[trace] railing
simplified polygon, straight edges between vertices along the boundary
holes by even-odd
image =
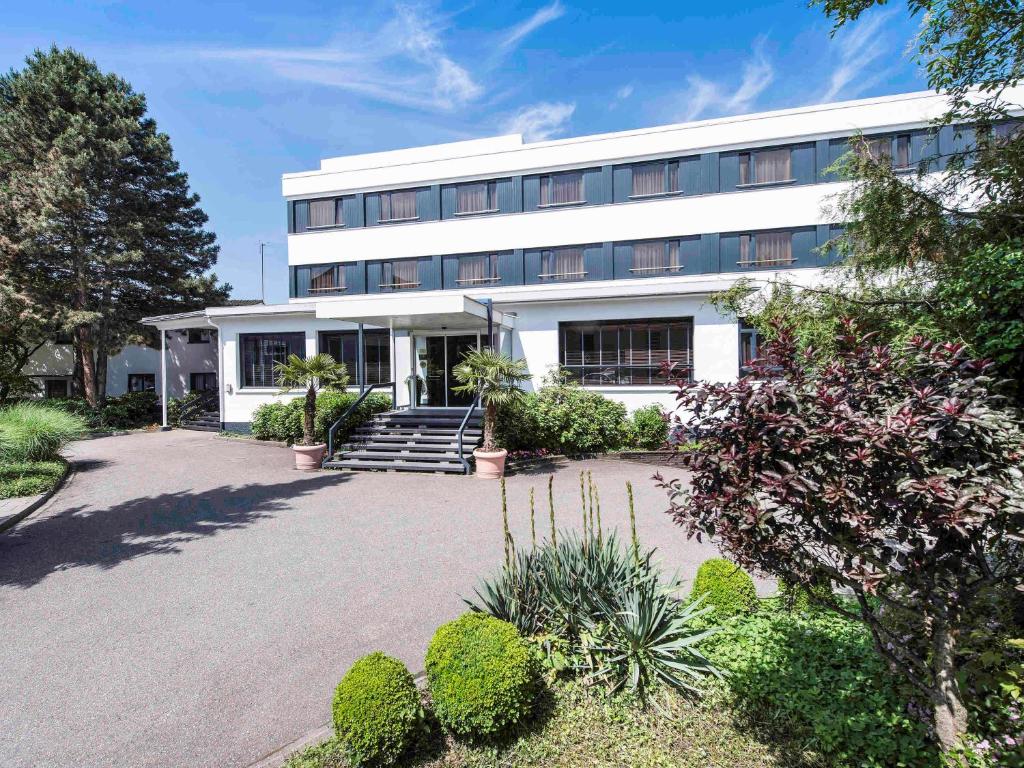
[[[468,460],[465,458],[463,450],[464,440],[464,433],[470,418],[476,409],[480,406],[481,400],[480,394],[478,393],[469,407],[461,423],[457,433],[457,454],[464,468],[464,474],[469,475],[471,470]]]
[[[200,393],[199,397],[184,405],[180,411],[178,417],[178,424],[186,422],[197,412],[201,410],[206,410],[216,402],[219,404],[219,391],[215,389]]]
[[[327,451],[325,461],[333,459],[334,451],[334,437],[337,430],[369,395],[375,389],[385,387],[390,387],[392,391],[392,406],[394,407],[397,400],[397,388],[395,380],[388,382],[382,382],[368,385],[357,399],[342,415],[338,420],[333,423],[328,431]]]

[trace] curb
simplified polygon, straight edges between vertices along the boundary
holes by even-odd
[[[279,441],[258,440],[254,438],[240,437],[230,437],[218,433],[214,435],[217,439],[243,445],[256,445],[265,447],[284,448],[290,447],[287,443]]]
[[[71,462],[66,461],[64,473],[58,480],[54,487],[44,494],[37,500],[21,511],[3,521],[0,525],[0,533],[8,531],[45,504],[63,487],[73,468]]]

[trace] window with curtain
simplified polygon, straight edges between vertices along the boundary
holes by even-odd
[[[633,166],[632,171],[632,184],[631,197],[647,197],[675,193],[680,191],[679,176],[679,163],[676,159],[642,164]]]
[[[904,169],[910,167],[911,163],[910,152],[911,136],[907,134],[895,136],[893,143],[893,168]]]
[[[540,206],[553,206],[584,202],[583,185],[583,173],[579,171],[572,171],[544,176],[540,178]]]
[[[787,148],[770,150],[759,150],[739,154],[739,184],[765,184],[792,181],[791,150]]]
[[[343,225],[342,207],[341,200],[329,199],[325,200],[312,200],[309,204],[309,229]]]
[[[381,266],[382,281],[379,287],[387,289],[398,290],[419,287],[421,283],[418,276],[419,260],[415,259],[400,260],[384,262]]]
[[[759,266],[784,266],[790,264],[794,261],[792,254],[792,234],[788,232],[772,232],[770,233],[744,234],[739,237],[740,252],[739,265],[744,267]]]
[[[640,274],[672,273],[681,271],[679,240],[659,240],[633,243],[632,265],[629,272]]]
[[[545,279],[553,279],[577,277],[584,277],[586,273],[584,267],[584,249],[580,247],[567,247],[541,251],[541,271],[538,278]]]
[[[416,203],[417,193],[415,189],[402,191],[384,192],[380,193],[380,222],[411,220],[417,218],[417,208]]]
[[[740,371],[741,375],[746,375],[750,373],[750,368],[752,363],[758,356],[758,350],[759,342],[757,329],[745,321],[741,321],[739,330],[740,354]]]
[[[500,278],[498,271],[498,254],[476,254],[460,256],[458,260],[458,275],[456,283],[466,285],[499,282]]]
[[[318,295],[344,292],[346,288],[345,276],[346,272],[344,266],[333,265],[320,267],[312,267],[310,271],[310,283],[309,294]]]
[[[390,356],[390,335],[387,330],[364,330],[364,362],[367,384],[386,383],[391,381]],[[319,351],[331,355],[336,361],[345,364],[350,378],[350,383],[356,385],[361,384],[357,353],[358,345],[358,331],[332,331],[320,333]]]
[[[130,373],[128,375],[127,387],[128,391],[133,393],[138,392],[151,391],[155,391],[155,374],[142,373],[144,374]]]
[[[497,192],[497,181],[483,181],[456,185],[456,214],[466,214],[492,212],[498,211]]]
[[[559,362],[574,379],[586,385],[601,386],[642,385],[664,385],[675,379],[692,377],[693,360],[692,349],[693,322],[689,317],[633,320],[559,323]]]
[[[240,340],[242,375],[242,387],[276,388],[278,386],[274,364],[285,362],[289,355],[293,354],[305,357],[305,335],[301,332],[294,333],[260,334],[240,334]]]

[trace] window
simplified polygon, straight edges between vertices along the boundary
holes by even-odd
[[[909,168],[911,164],[910,155],[910,142],[911,138],[908,133],[895,136],[891,136],[867,138],[858,150],[865,159],[870,159],[878,163],[899,169]]]
[[[680,191],[679,180],[679,161],[660,161],[633,166],[632,175],[632,186],[631,197],[647,197],[675,193]]]
[[[211,329],[206,329],[191,328],[187,330],[187,344],[207,344],[211,342]]]
[[[342,226],[344,222],[342,200],[326,199],[324,200],[311,200],[309,204],[309,229]]]
[[[739,266],[745,267],[762,266],[778,266],[791,264],[795,261],[792,255],[792,234],[788,232],[771,232],[773,233],[742,234],[739,238]]]
[[[583,187],[583,173],[579,171],[567,172],[547,175],[540,178],[540,206],[555,206],[580,203],[584,202]]]
[[[407,191],[384,192],[380,193],[380,222],[392,222],[413,220],[417,218],[416,190],[405,190]]]
[[[497,198],[497,181],[484,181],[456,185],[456,213],[462,215],[477,213],[497,212],[499,208]]]
[[[1008,120],[994,124],[991,129],[991,134],[994,141],[997,145],[1003,145],[1013,140],[1021,134],[1021,130],[1024,126],[1024,122],[1017,120]]]
[[[64,379],[47,379],[45,382],[45,396],[47,399],[68,398],[68,381]]]
[[[744,321],[741,321],[739,330],[740,338],[740,375],[749,375],[752,362],[758,357],[759,342],[757,329],[753,326]]]
[[[418,275],[419,261],[415,259],[410,260],[386,261],[381,264],[381,279],[380,288],[390,290],[397,290],[415,288],[421,285]]]
[[[155,374],[144,374],[128,373],[127,388],[128,392],[132,392],[155,391]]]
[[[541,251],[541,271],[538,277],[543,280],[583,277],[587,274],[584,268],[584,249],[580,247],[567,247]]]
[[[498,271],[498,254],[478,254],[459,256],[458,261],[458,271],[457,284],[467,285],[499,282],[501,278]]]
[[[791,165],[791,150],[787,148],[770,150],[762,150],[740,153],[739,158],[739,185],[765,184],[786,182],[793,181]]]
[[[240,334],[242,377],[242,387],[277,388],[277,379],[274,363],[284,363],[291,353],[304,358],[305,352],[305,335],[301,332],[293,333],[263,334]]]
[[[900,169],[909,168],[911,164],[910,153],[910,140],[911,138],[909,134],[897,135],[893,141],[894,146],[893,159],[893,166]]]
[[[391,381],[390,358],[390,333],[385,330],[366,330],[364,334],[364,363],[366,371],[366,384],[386,383]],[[357,355],[358,331],[333,331],[320,333],[320,352],[329,354],[337,361],[345,364],[352,382],[358,385],[360,381]]]
[[[209,372],[194,372],[190,374],[190,391],[195,392],[205,392],[217,390],[217,374]]]
[[[585,323],[561,323],[559,327],[560,346],[559,353],[560,364],[575,379],[586,385],[602,386],[637,385],[664,385],[677,377],[691,378],[693,365],[692,348],[693,324],[690,318],[669,318]]]
[[[632,264],[630,268],[631,273],[643,275],[653,275],[661,273],[673,273],[682,271],[680,260],[680,249],[678,240],[658,240],[633,243]]]
[[[344,266],[336,265],[311,267],[310,272],[310,286],[309,291],[310,295],[339,293],[346,291],[346,283],[345,279],[346,271]]]

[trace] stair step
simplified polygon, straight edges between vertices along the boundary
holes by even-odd
[[[411,427],[389,428],[381,428],[361,427],[353,430],[353,435],[367,435],[386,434],[398,436],[413,436],[417,435],[432,436],[456,436],[458,427],[449,429],[433,428],[415,428]],[[464,433],[466,439],[481,437],[482,431],[467,429]]]
[[[371,441],[376,441],[392,443],[443,444],[456,444],[456,434],[431,435],[412,435],[370,431],[365,433],[352,434],[349,439],[354,442]],[[464,444],[470,443],[471,433],[467,431],[464,435]]]
[[[402,462],[340,459],[328,461],[323,464],[323,468],[334,469],[370,470],[386,471],[390,470],[399,471],[441,472],[459,474],[464,474],[464,468],[461,462]]]
[[[193,431],[197,431],[220,432],[220,426],[213,426],[203,425],[185,422],[181,424],[182,428]]]
[[[357,450],[335,454],[335,460],[342,460],[363,459],[376,461],[388,459],[398,462],[408,461],[419,462],[458,462],[458,457],[455,451],[444,453],[435,453],[411,451],[407,452],[367,451]]]
[[[396,454],[405,456],[411,453],[428,455],[433,454],[449,454],[453,456],[458,456],[458,450],[456,444],[402,444],[370,442],[366,443],[349,443],[338,448],[335,454],[358,452],[369,452],[379,455],[385,454],[390,455]],[[468,444],[463,445],[463,455],[470,455],[475,446]]]

